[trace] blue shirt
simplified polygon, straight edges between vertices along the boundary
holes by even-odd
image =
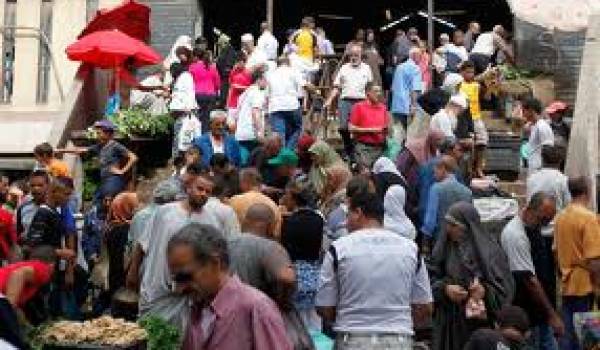
[[[434,172],[435,165],[439,161],[440,157],[435,157],[430,160],[419,168],[419,182],[418,186],[419,192],[419,217],[423,223],[424,221],[426,212],[427,212],[430,189],[436,182]]]
[[[408,59],[403,63],[397,66],[394,75],[391,89],[392,91],[392,106],[391,113],[409,114],[410,110],[411,97],[410,96],[412,92],[422,91],[423,87],[422,75],[420,69],[412,59]]]
[[[225,155],[233,166],[238,167],[241,165],[241,156],[239,143],[232,135],[226,134],[223,140],[223,150]],[[207,132],[193,141],[194,145],[201,150],[201,164],[206,167],[210,167],[210,161],[214,153],[211,138],[211,133]]]
[[[447,211],[454,204],[463,201],[468,202],[472,202],[472,193],[470,189],[457,181],[455,176],[451,174],[447,178],[440,182],[434,184],[430,189],[424,223],[421,231],[427,236],[431,238],[437,238],[440,230],[442,221]]]

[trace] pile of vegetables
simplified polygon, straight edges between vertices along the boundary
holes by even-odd
[[[143,318],[138,321],[138,325],[142,327],[147,334],[147,350],[168,350],[179,349],[181,348],[182,338],[181,332],[175,327],[159,317],[150,315]],[[31,329],[27,333],[27,340],[30,345],[32,350],[42,350],[45,342],[42,335],[48,330],[51,325],[49,324],[44,324]]]
[[[150,315],[139,320],[138,322],[146,331],[148,335],[148,350],[167,350],[178,349],[181,347],[182,337],[179,330],[169,323],[159,317]]]

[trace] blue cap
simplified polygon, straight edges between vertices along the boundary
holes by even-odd
[[[114,123],[107,119],[101,119],[103,120],[96,121],[93,125],[94,128],[98,128],[103,130],[106,131],[115,131],[116,129],[116,127]]]

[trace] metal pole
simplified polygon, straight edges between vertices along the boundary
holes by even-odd
[[[267,0],[267,12],[266,17],[269,29],[269,31],[273,32],[273,0]]]
[[[434,29],[433,25],[434,7],[434,0],[428,0],[428,16],[427,20],[428,32],[428,48],[430,56],[431,57],[433,57],[434,43]],[[431,62],[430,61],[430,65],[429,69],[432,76],[433,76],[433,66]]]

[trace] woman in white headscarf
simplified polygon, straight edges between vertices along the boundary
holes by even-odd
[[[176,51],[178,47],[184,47],[192,51],[192,40],[190,36],[182,35],[177,38],[172,47],[168,55],[165,59],[163,63],[165,67],[165,69],[169,69],[172,63],[179,62],[181,61],[177,55]]]
[[[170,86],[173,82],[173,78],[170,72],[171,65],[174,63],[181,63],[181,58],[179,54],[181,54],[191,61],[183,63],[187,66],[187,65],[191,64],[192,44],[192,40],[190,36],[182,35],[177,38],[172,47],[168,55],[163,62],[163,65],[166,71],[164,82],[164,86]],[[178,48],[181,47],[187,49],[182,52],[181,48],[178,55]]]
[[[403,187],[399,185],[393,185],[387,191],[384,198],[384,227],[389,230],[394,232],[406,238],[413,240],[416,238],[416,228],[406,214],[404,208],[406,201],[406,193]]]

